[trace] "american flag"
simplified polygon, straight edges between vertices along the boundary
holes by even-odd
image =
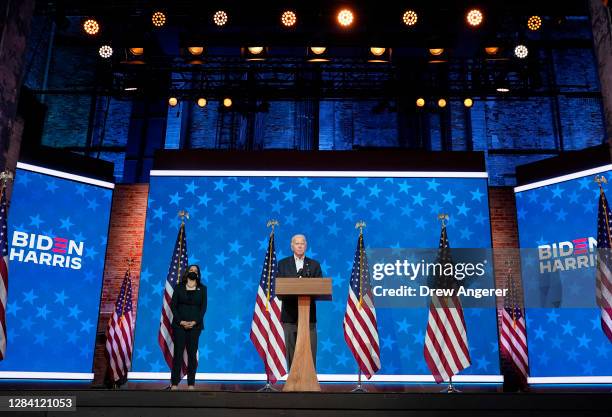
[[[275,383],[278,379],[287,374],[286,349],[282,325],[280,320],[282,303],[275,295],[277,264],[274,241],[274,233],[271,233],[258,288],[250,334],[250,338],[264,363],[268,381]]]
[[[174,290],[179,281],[180,277],[184,272],[188,266],[187,247],[185,232],[185,224],[181,223],[179,230],[167,276],[164,292],[158,337],[158,342],[168,366],[171,370],[172,368],[174,346],[172,325],[173,315],[170,305]],[[185,349],[183,356],[183,363],[181,376],[187,373],[187,354]]]
[[[131,367],[131,362],[133,343],[134,320],[132,298],[132,283],[129,268],[125,274],[115,306],[115,309],[108,323],[106,335],[106,354],[112,379],[115,382],[125,379]]]
[[[457,295],[447,297],[434,295],[431,299],[424,346],[424,358],[436,382],[448,381],[451,377],[471,365],[468,345],[466,325],[460,300]],[[444,224],[441,231],[437,263],[444,265],[452,262],[446,228]],[[454,277],[438,277],[436,288],[456,288]]]
[[[610,220],[612,216],[612,212],[609,207],[603,188],[600,188],[600,192],[598,214],[598,233],[597,237],[598,257],[596,279],[596,298],[601,314],[601,323],[602,331],[612,343],[612,272],[611,237]]]
[[[509,281],[508,286],[510,290],[510,297],[505,299],[506,304],[502,312],[502,318],[500,338],[502,354],[506,359],[512,363],[519,373],[522,385],[526,386],[529,373],[529,366],[527,342],[526,324],[523,311],[518,302],[513,282],[511,282],[512,277],[509,271]]]
[[[380,356],[379,339],[376,314],[370,285],[368,264],[364,246],[363,234],[360,233],[351,274],[346,310],[343,322],[344,338],[356,361],[360,370],[368,379],[381,368]]]
[[[2,192],[2,196],[0,200],[0,248],[1,252],[0,265],[0,276],[1,280],[0,285],[0,361],[5,358],[7,340],[6,321],[7,294],[8,292],[8,245],[7,214],[6,189],[4,186],[1,192]]]

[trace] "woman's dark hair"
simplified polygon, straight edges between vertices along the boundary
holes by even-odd
[[[195,264],[193,264],[188,266],[183,275],[181,282],[185,284],[186,285],[188,277],[189,272],[192,267],[194,267],[197,269],[196,278],[196,285],[199,286],[201,285],[201,274],[199,266]]]

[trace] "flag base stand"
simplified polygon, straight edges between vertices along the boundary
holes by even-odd
[[[356,387],[349,392],[353,393],[368,392],[366,388],[363,385],[361,379],[361,370],[359,370],[358,377],[358,382]]]
[[[261,388],[256,391],[259,392],[278,392],[279,390],[275,388],[271,385],[269,381],[267,381],[264,387]]]
[[[446,393],[460,393],[463,392],[453,386],[452,379],[450,379],[447,388],[439,392]]]

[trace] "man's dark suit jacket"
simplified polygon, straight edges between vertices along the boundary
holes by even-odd
[[[297,297],[293,296],[294,297],[284,297],[282,300],[282,304],[281,321],[284,323],[297,323],[298,319]],[[287,278],[298,277],[294,257],[292,254],[291,256],[280,260],[278,264],[278,268],[277,277]],[[310,277],[319,278],[323,276],[320,265],[317,261],[305,256],[302,277],[306,279]],[[316,323],[316,303],[312,299],[310,309],[310,323]]]

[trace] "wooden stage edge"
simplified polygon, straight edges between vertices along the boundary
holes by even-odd
[[[157,389],[123,389],[117,390],[95,389],[78,389],[12,390],[3,382],[0,396],[21,397],[51,397],[76,396],[76,415],[99,416],[167,416],[171,415],[190,416],[253,416],[257,415],[276,416],[374,416],[392,415],[397,416],[451,416],[455,417],[506,416],[579,416],[583,417],[610,416],[610,407],[612,396],[609,389],[605,392],[550,392],[508,393],[488,392],[434,393],[371,392],[365,393],[327,392],[322,393],[221,391],[196,390],[164,391]],[[31,416],[58,416],[67,414],[52,411],[22,413]]]

